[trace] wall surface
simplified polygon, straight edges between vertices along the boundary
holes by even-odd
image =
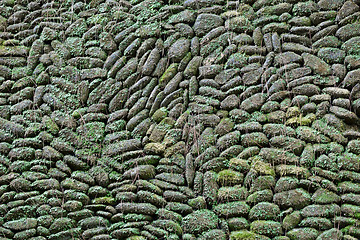
[[[77,0],[53,1],[0,0],[0,239],[61,240],[73,239],[110,240],[117,239],[140,240],[145,239],[274,240],[354,240],[360,238],[360,20],[359,0],[322,0],[318,1],[274,0],[248,0],[236,1],[214,0],[95,0],[83,2]]]

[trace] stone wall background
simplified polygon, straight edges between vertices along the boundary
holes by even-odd
[[[139,0],[49,1],[1,0],[0,5],[0,239],[28,239],[35,240],[84,239],[98,240],[119,239],[268,239],[285,240],[360,239],[360,132],[359,128],[360,100],[360,42],[359,1],[330,0],[310,1],[247,0],[239,1],[211,0]]]

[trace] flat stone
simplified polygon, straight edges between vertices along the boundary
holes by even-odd
[[[274,203],[278,205],[281,208],[286,209],[290,207],[292,207],[296,209],[300,209],[306,206],[311,203],[311,197],[309,193],[303,189],[296,189],[292,190],[279,193],[274,194]]]
[[[344,86],[347,87],[353,87],[358,83],[360,82],[360,69],[356,69],[358,70],[354,70],[347,73],[344,80]]]
[[[335,35],[337,37],[341,40],[343,41],[347,41],[349,39],[353,37],[359,36],[360,34],[360,23],[351,23],[353,24],[348,24],[338,29]]]
[[[247,216],[250,210],[250,208],[245,202],[241,201],[234,201],[236,202],[231,202],[217,205],[214,209],[214,211],[219,217],[223,217],[227,218],[232,217],[236,217]]]
[[[203,66],[199,67],[200,76],[204,77],[205,78],[212,78],[214,77],[221,72],[222,68],[222,66],[220,65],[206,65],[208,66]]]
[[[136,139],[131,139],[129,140],[125,140],[111,144],[106,147],[103,152],[103,154],[110,155],[115,155],[128,151],[136,150],[140,148],[141,147],[141,143],[140,140]]]
[[[332,217],[332,216],[340,214],[340,207],[336,204],[330,204],[326,205],[309,205],[302,209],[301,214],[304,217]]]
[[[276,66],[282,66],[290,63],[297,62],[301,62],[302,58],[301,56],[293,52],[283,52],[285,53],[281,53],[276,56],[275,55],[274,62]]]
[[[179,39],[169,48],[168,53],[168,57],[174,61],[177,62],[182,60],[182,58],[186,55],[190,48],[190,41],[187,39]]]
[[[317,230],[313,228],[310,228],[306,227],[304,228],[296,228],[288,232],[286,235],[287,236],[292,240],[315,240],[319,234]]]
[[[320,93],[320,88],[317,86],[313,84],[304,84],[293,88],[292,92],[297,95],[302,95],[309,96],[309,97]]]
[[[337,21],[340,21],[347,17],[356,12],[358,12],[359,8],[359,7],[355,2],[351,1],[346,1],[342,6],[340,10],[338,12],[336,18]]]
[[[345,51],[334,48],[326,47],[328,48],[321,48],[318,53],[318,56],[326,62],[331,64],[334,63],[343,63],[344,60],[346,55],[345,52]]]
[[[342,43],[337,37],[333,36],[327,36],[318,40],[312,45],[314,48],[329,47],[335,48],[340,46]]]
[[[305,53],[303,53],[302,56],[304,59],[304,65],[310,67],[313,71],[315,74],[324,75],[330,75],[332,72],[330,66],[323,60],[311,54]]]
[[[197,234],[205,232],[209,230],[214,229],[217,227],[218,222],[218,218],[215,213],[209,210],[205,209],[203,210],[199,210],[192,213],[183,218],[182,223],[182,225],[184,232],[189,233]]]
[[[264,94],[260,93],[258,93],[248,98],[241,103],[240,107],[244,110],[251,113],[252,112],[258,110],[264,103],[266,99]]]
[[[350,91],[346,89],[342,88],[334,87],[328,87],[321,90],[325,93],[326,93],[330,95],[334,98],[349,98],[350,94]]]
[[[224,0],[186,0],[184,3],[184,7],[189,7],[194,9],[198,9],[206,7],[208,7],[219,4],[220,5],[224,3]]]
[[[337,10],[343,5],[344,1],[345,0],[321,0],[318,2],[318,6],[319,6],[321,10]]]
[[[37,219],[33,218],[22,218],[22,219],[11,221],[4,223],[3,226],[12,230],[21,231],[23,230],[35,228],[37,225]]]
[[[246,31],[250,30],[248,29],[253,29],[253,27],[250,22],[246,17],[240,16],[232,18],[231,18],[226,21],[225,24],[225,28],[229,30],[230,31],[232,31],[240,33]]]
[[[330,108],[330,112],[334,113],[336,116],[342,119],[343,119],[348,122],[352,122],[353,123],[358,121],[359,119],[355,113],[343,108],[335,106],[331,106]]]
[[[201,37],[205,35],[211,30],[220,26],[223,25],[224,21],[223,20],[220,16],[213,14],[204,14],[206,13],[198,15],[198,16],[193,27],[194,30],[196,35],[200,37]]]

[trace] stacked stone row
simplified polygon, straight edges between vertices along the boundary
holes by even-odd
[[[89,3],[1,2],[1,28],[0,69],[1,187],[1,232],[5,239],[301,239],[356,239],[359,235],[358,221],[359,175],[359,96],[358,45],[359,41],[358,2],[328,0],[301,2],[194,0],[168,2],[134,1],[93,1]]]

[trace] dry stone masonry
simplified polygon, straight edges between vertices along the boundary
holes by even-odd
[[[83,2],[79,0],[0,0],[0,239],[31,240],[154,240],[158,239],[179,240],[352,240],[360,238],[360,0],[236,0],[91,0]]]

